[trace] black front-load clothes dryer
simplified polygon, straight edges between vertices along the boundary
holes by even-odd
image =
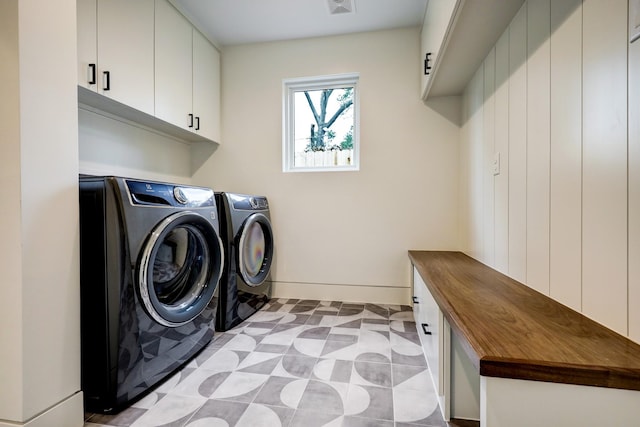
[[[224,192],[220,192],[215,195],[219,213],[221,237],[225,248],[225,264],[222,278],[220,282],[218,300],[219,305],[216,320],[216,331],[227,331],[247,319],[266,304],[270,300],[272,292],[271,269],[274,253],[274,241],[267,197]]]
[[[81,351],[82,388],[87,412],[115,413],[143,396],[172,373],[183,366],[213,339],[217,306],[216,292],[224,262],[224,251],[220,237],[216,204],[213,189],[115,177],[80,176]]]

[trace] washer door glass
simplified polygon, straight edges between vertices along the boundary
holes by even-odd
[[[141,297],[147,311],[157,322],[166,326],[180,326],[194,319],[205,309],[211,300],[221,275],[223,260],[223,248],[217,232],[209,221],[197,213],[185,211],[168,217],[158,224],[151,234],[143,251],[139,267],[139,288]]]
[[[245,283],[250,286],[257,286],[263,283],[269,275],[273,253],[273,237],[269,219],[264,214],[253,214],[246,220],[241,229],[238,247],[238,261],[240,273]]]

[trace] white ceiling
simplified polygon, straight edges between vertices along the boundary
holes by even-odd
[[[220,46],[229,45],[323,36],[415,26],[421,25],[428,0],[354,0],[355,12],[331,15],[327,0],[172,0],[173,4],[186,16],[211,40]]]

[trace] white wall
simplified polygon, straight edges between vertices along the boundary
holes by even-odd
[[[222,145],[193,175],[193,182],[220,190],[266,195],[270,201],[277,253],[273,272],[276,296],[408,303],[410,273],[407,249],[457,249],[457,231],[458,127],[422,103],[419,96],[420,87],[419,28],[332,37],[229,47],[223,51],[222,71],[223,91]],[[282,79],[359,71],[361,168],[358,172],[282,173]],[[455,97],[441,102],[457,108]]]
[[[189,144],[139,125],[83,107],[78,110],[79,134],[79,156],[81,173],[95,175],[111,175],[187,184],[191,182],[191,148]]]
[[[0,140],[0,176],[2,184],[0,192],[1,231],[0,258],[3,280],[0,286],[0,419],[2,425],[53,425],[82,426],[82,399],[80,389],[78,202],[77,175],[78,171],[77,130],[75,1],[44,2],[29,0],[0,2],[0,70],[3,77],[0,84]]]
[[[523,6],[485,61],[465,91],[461,167],[463,180],[476,185],[461,186],[463,205],[461,230],[467,230],[461,241],[466,252],[489,265],[577,310],[622,334],[640,341],[639,273],[633,265],[637,264],[638,245],[637,142],[640,135],[636,130],[627,141],[627,76],[632,77],[627,71],[627,1],[568,0],[561,2],[546,0],[529,0]],[[501,154],[501,174],[487,180],[486,168],[491,166],[492,147]],[[493,216],[490,207],[482,206],[479,200],[493,200]],[[508,236],[507,251],[504,236]]]

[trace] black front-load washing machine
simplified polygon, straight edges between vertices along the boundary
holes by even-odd
[[[85,410],[92,412],[114,413],[141,397],[155,385],[186,363],[213,338],[217,301],[214,295],[222,272],[224,251],[220,237],[214,193],[211,189],[114,177],[80,176],[80,240],[82,388],[85,400]]]
[[[225,247],[225,264],[219,288],[218,309],[216,320],[216,331],[227,331],[248,318],[267,303],[271,296],[271,277],[270,273],[274,252],[274,242],[267,197],[221,192],[215,195],[219,211],[221,238]]]

